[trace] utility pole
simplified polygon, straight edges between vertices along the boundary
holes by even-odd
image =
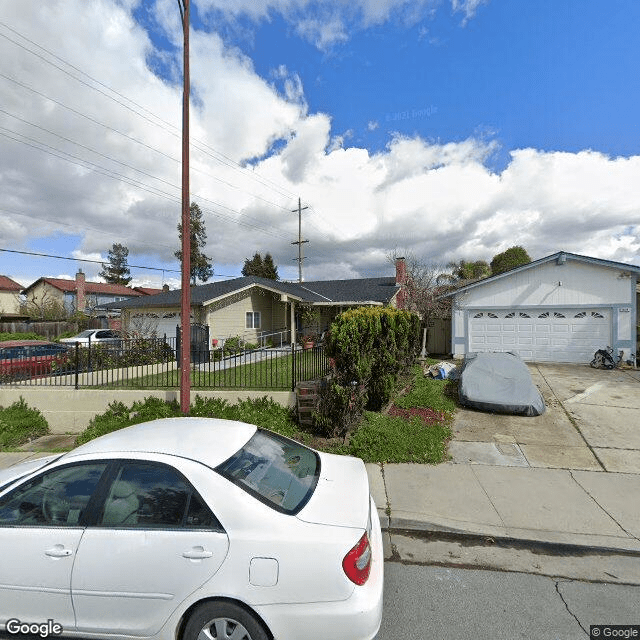
[[[308,209],[308,206],[302,207],[301,204],[301,200],[299,197],[298,202],[298,208],[291,211],[298,213],[299,229],[297,242],[293,242],[290,244],[298,245],[298,256],[299,278],[299,282],[303,282],[302,270],[302,266],[304,258],[303,253],[303,249],[302,244],[310,242],[307,240],[302,240],[301,223],[301,215],[302,211]]]
[[[182,260],[181,287],[181,313],[180,406],[181,412],[186,415],[190,407],[190,353],[191,349],[190,312],[191,301],[190,282],[191,227],[189,193],[189,109],[190,87],[189,52],[190,0],[178,0],[182,21],[184,42],[183,57],[183,120],[182,143]]]

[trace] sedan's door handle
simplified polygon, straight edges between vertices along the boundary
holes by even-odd
[[[204,547],[198,546],[188,551],[183,552],[182,556],[188,559],[195,560],[200,559],[204,559],[209,558],[213,556],[213,552],[204,550]]]
[[[45,551],[45,555],[56,558],[67,557],[72,555],[72,550],[62,547],[64,546],[59,544]]]

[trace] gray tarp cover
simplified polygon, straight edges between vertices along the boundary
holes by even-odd
[[[485,352],[466,354],[460,382],[459,393],[460,400],[463,405],[486,411],[531,416],[541,415],[545,410],[545,403],[539,391],[533,382],[528,368],[518,355],[508,352]]]

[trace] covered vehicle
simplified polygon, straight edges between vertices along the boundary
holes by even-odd
[[[280,435],[243,423],[209,418],[168,418],[129,427],[106,435],[65,454],[0,470],[0,547],[5,551],[0,568],[0,633],[11,619],[43,624],[50,620],[63,626],[63,636],[108,639],[152,638],[159,640],[235,639],[240,640],[372,640],[378,631],[382,615],[383,557],[380,523],[362,460],[319,452]]]
[[[460,403],[465,406],[488,412],[530,416],[541,415],[545,410],[544,399],[533,382],[528,368],[518,355],[510,352],[483,352],[466,354],[461,375],[459,390]]]

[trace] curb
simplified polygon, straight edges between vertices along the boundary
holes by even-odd
[[[543,552],[549,555],[569,556],[613,555],[640,558],[640,542],[636,541],[637,546],[629,548],[581,544],[568,542],[555,542],[526,538],[520,538],[492,533],[475,533],[431,523],[420,523],[420,527],[409,525],[400,521],[395,524],[380,527],[391,536],[399,535],[431,541],[457,542],[466,545],[520,549]]]

